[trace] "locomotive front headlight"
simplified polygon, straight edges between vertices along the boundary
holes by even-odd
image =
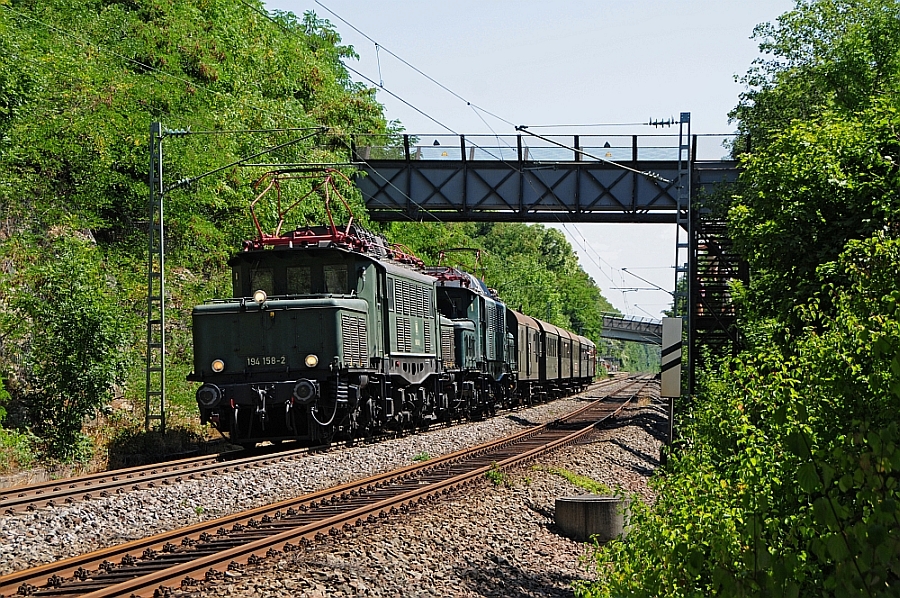
[[[261,305],[265,303],[267,299],[267,295],[265,291],[261,289],[258,290],[253,293],[253,299],[257,304]]]
[[[217,373],[221,373],[225,368],[225,364],[223,360],[219,359],[215,359],[211,364],[211,368],[213,372]]]
[[[307,367],[312,368],[316,367],[319,361],[318,355],[313,354],[308,354],[305,359],[304,362]]]

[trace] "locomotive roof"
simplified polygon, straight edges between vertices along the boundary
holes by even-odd
[[[495,293],[491,291],[483,281],[470,273],[456,268],[443,266],[425,268],[424,272],[435,279],[438,286],[443,286],[460,288],[464,288],[497,302],[502,303]]]
[[[366,258],[392,274],[430,285],[434,285],[434,279],[422,273],[420,260],[389,245],[384,238],[359,227],[349,226],[346,234],[334,235],[335,230],[321,225],[289,232],[277,237],[268,237],[263,241],[248,241],[244,243],[244,249],[232,256],[228,263],[232,267],[242,260],[273,256],[282,257],[323,250],[336,252],[356,258]]]

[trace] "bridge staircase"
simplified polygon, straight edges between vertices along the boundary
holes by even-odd
[[[716,218],[700,213],[695,219],[693,226],[694,239],[692,244],[691,275],[692,336],[691,383],[695,380],[695,369],[704,363],[705,354],[712,357],[730,354],[735,355],[742,347],[737,325],[737,315],[730,288],[730,282],[736,280],[747,283],[749,279],[748,265],[734,251],[732,242],[728,234],[726,221],[722,218]]]

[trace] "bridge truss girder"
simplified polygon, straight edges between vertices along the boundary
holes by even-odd
[[[421,152],[411,152],[408,138],[404,142],[404,147],[390,158],[370,159],[367,148],[357,148],[356,159],[360,172],[355,180],[373,221],[425,221],[458,222],[467,221],[572,223],[677,223],[676,258],[678,274],[688,276],[688,286],[677,299],[678,314],[687,317],[688,387],[693,388],[693,372],[700,353],[694,342],[712,340],[720,327],[731,328],[731,324],[705,323],[704,316],[711,311],[701,309],[697,298],[709,281],[703,280],[694,264],[699,257],[701,241],[691,225],[700,216],[697,212],[698,200],[717,186],[736,182],[738,174],[737,162],[728,160],[696,161],[697,136],[691,136],[683,114],[682,133],[679,138],[678,160],[639,160],[639,149],[635,140],[631,159],[612,163],[600,160],[541,161],[528,159],[519,142],[518,159],[469,159],[464,137],[460,136],[459,159],[421,159]],[[623,339],[647,342],[648,337]]]
[[[356,180],[366,200],[370,215],[375,220],[421,220],[435,217],[443,221],[504,220],[538,222],[673,222],[676,208],[675,170],[668,162],[640,162],[629,165],[633,168],[654,173],[664,180],[632,172],[599,162],[561,162],[546,164],[535,162],[455,161],[379,161],[374,165],[368,163],[361,168],[367,175]]]
[[[631,341],[646,344],[661,345],[662,339],[662,325],[659,321],[603,316],[601,337],[613,340]]]
[[[563,162],[549,163],[508,161],[378,160],[364,163],[355,182],[362,192],[371,218],[377,221],[413,220],[418,221],[438,220],[443,222],[474,221],[571,222],[600,223],[675,223],[678,208],[677,163],[670,161],[645,161],[622,163],[630,168],[655,175],[651,176],[626,170],[604,162]],[[707,164],[694,162],[694,178],[698,186],[733,179],[736,172],[734,163],[716,162]]]

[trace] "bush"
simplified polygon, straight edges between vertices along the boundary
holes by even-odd
[[[5,407],[12,398],[6,389],[2,377],[0,377],[0,472],[10,471],[16,468],[24,468],[29,467],[35,462],[34,448],[36,438],[31,433],[8,430],[2,427],[6,416],[6,411]]]
[[[10,303],[17,317],[17,335],[23,352],[22,359],[21,383],[15,390],[23,406],[32,430],[41,440],[48,457],[65,461],[84,460],[90,457],[91,445],[82,431],[83,420],[112,399],[111,387],[122,380],[124,373],[123,347],[125,343],[124,329],[118,308],[102,274],[101,262],[93,245],[69,235],[61,235],[54,239],[24,276],[20,285],[12,290]]]
[[[682,441],[664,472],[654,482],[658,498],[652,507],[638,505],[633,511],[633,529],[626,541],[610,543],[597,553],[599,583],[581,584],[577,596],[707,596],[716,594],[742,596],[896,596],[900,587],[900,429],[895,418],[900,405],[900,292],[896,288],[896,273],[900,268],[900,241],[878,234],[867,240],[850,242],[837,263],[827,265],[849,281],[847,288],[828,288],[835,317],[825,320],[815,299],[800,308],[799,320],[807,325],[786,350],[774,343],[760,344],[702,378],[694,407],[681,423]]]

